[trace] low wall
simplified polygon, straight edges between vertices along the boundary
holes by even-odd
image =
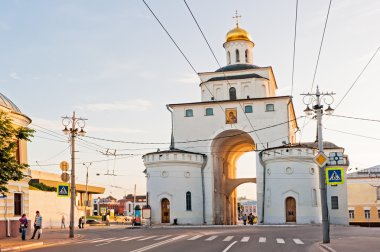
[[[9,223],[10,229],[10,237],[16,237],[20,236],[19,230],[20,224],[18,220],[9,220],[10,224]],[[8,237],[7,236],[7,231],[6,233],[7,227],[7,221],[3,220],[0,220],[0,239]],[[27,234],[30,234],[31,230],[31,221],[29,221],[29,224]]]
[[[28,219],[34,220],[34,216],[36,211],[38,210],[43,218],[43,222],[42,224],[43,228],[48,228],[61,227],[62,214],[65,218],[66,229],[69,225],[70,215],[70,197],[65,198],[57,197],[57,192],[49,192],[34,190],[29,190],[29,211],[31,216],[28,216]],[[76,206],[75,211],[75,226],[78,225],[78,221],[79,217],[84,215],[84,210],[79,210]]]

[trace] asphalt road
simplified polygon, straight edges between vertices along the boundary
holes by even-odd
[[[318,226],[303,226],[289,227],[283,226],[279,227],[273,226],[231,226],[229,227],[178,227],[172,228],[164,227],[160,228],[120,229],[83,230],[81,233],[82,239],[79,239],[55,246],[44,247],[29,251],[50,251],[65,252],[69,251],[92,252],[100,251],[104,252],[113,251],[131,251],[135,252],[152,251],[179,252],[193,251],[200,252],[225,252],[262,251],[321,251],[316,244],[320,239],[322,229]]]

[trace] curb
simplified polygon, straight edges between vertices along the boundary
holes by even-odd
[[[36,243],[28,244],[11,247],[5,248],[0,249],[0,252],[10,251],[21,250],[27,248],[42,246],[43,246],[44,243],[42,242],[38,242]]]
[[[331,252],[335,252],[337,251],[327,245],[322,243],[319,243],[319,246],[325,251]]]

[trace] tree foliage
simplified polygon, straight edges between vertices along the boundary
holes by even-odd
[[[25,175],[23,172],[28,166],[28,164],[23,164],[18,162],[16,154],[18,150],[18,141],[23,140],[30,141],[31,137],[33,136],[34,130],[30,129],[26,127],[16,127],[12,122],[11,118],[5,113],[0,111],[0,195],[8,191],[6,185],[10,180],[17,181],[24,179]]]

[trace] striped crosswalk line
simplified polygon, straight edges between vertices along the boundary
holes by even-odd
[[[277,243],[280,244],[284,244],[285,243],[284,239],[280,238],[276,238]]]
[[[208,237],[210,238],[205,239],[205,241],[211,241],[217,238],[219,236],[214,236],[216,235],[212,236]]]
[[[232,240],[234,236],[228,236],[222,241],[231,241]]]
[[[259,243],[265,243],[266,241],[266,237],[260,237],[259,239]]]
[[[297,244],[304,244],[300,239],[297,238],[295,239],[292,240]]]
[[[101,243],[94,246],[102,246],[110,244],[112,242],[122,240],[127,238],[129,237],[120,237],[122,238],[117,238],[109,239],[105,241],[104,241]]]
[[[248,242],[250,238],[249,236],[245,236],[247,237],[243,237],[241,240],[241,242]]]
[[[204,235],[197,235],[193,237],[188,239],[189,240],[196,240],[203,236]]]
[[[139,239],[139,241],[143,241],[151,239],[156,237],[158,236],[150,236],[145,238]]]
[[[144,237],[145,236],[136,236],[138,237],[134,237],[122,240],[121,241],[125,242],[137,239]]]
[[[162,240],[171,236],[172,235],[168,235],[154,239],[155,240]]]

